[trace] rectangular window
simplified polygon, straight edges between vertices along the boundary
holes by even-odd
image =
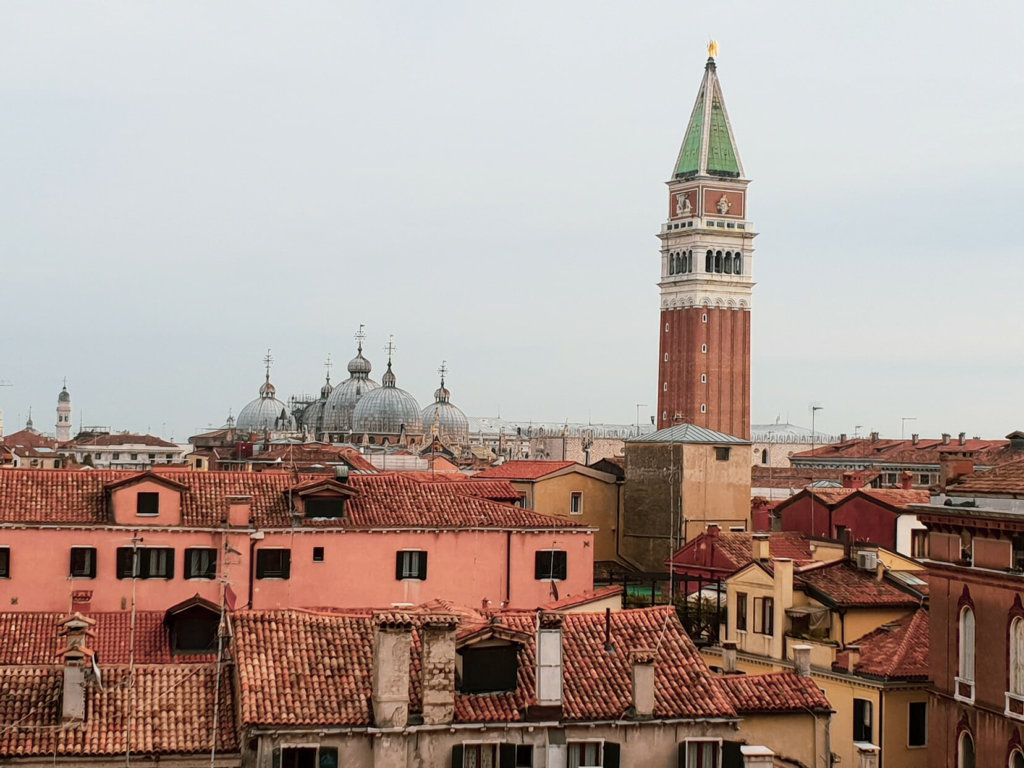
[[[217,550],[213,548],[186,548],[184,552],[185,567],[184,572],[184,579],[216,579],[217,563]]]
[[[594,766],[600,768],[606,766],[618,768],[620,764],[620,753],[619,744],[607,741],[568,741],[567,746],[567,766]]]
[[[174,556],[174,550],[170,548],[152,547],[123,547],[117,549],[116,556],[117,562],[116,566],[118,579],[135,578],[162,578],[169,579],[173,578]]]
[[[324,547],[313,547],[313,562],[324,562],[325,557],[324,552],[325,552]]]
[[[306,746],[302,747],[292,747],[274,748],[272,758],[272,768],[338,768],[338,749],[334,747],[323,747]]]
[[[70,562],[69,575],[74,578],[95,578],[96,574],[96,549],[92,547],[72,547],[70,551]]]
[[[1011,536],[1012,560],[1012,569],[1016,571],[1024,571],[1024,536],[1018,535]]]
[[[567,579],[567,552],[558,550],[542,550],[535,553],[535,579],[551,581],[563,580]]]
[[[519,745],[507,743],[463,743],[453,745],[450,765],[454,768],[533,768],[533,745]]]
[[[770,597],[755,597],[753,601],[754,603],[754,632],[767,635],[774,635],[774,598]]]
[[[853,702],[853,740],[856,742],[872,742],[872,703],[868,700],[855,698]]]
[[[739,631],[747,631],[747,603],[748,597],[746,593],[737,593],[736,598],[736,629]]]
[[[396,580],[412,579],[417,580],[426,580],[427,576],[427,552],[419,550],[403,550],[396,553]]]
[[[256,577],[260,579],[290,579],[290,550],[281,548],[267,548],[257,550]]]
[[[922,747],[927,745],[927,702],[910,702],[908,706],[908,746],[913,747]]]
[[[130,454],[130,459],[133,461],[137,461],[138,457],[138,455],[137,453],[134,453]]]
[[[721,461],[728,461],[730,456],[730,447],[715,447],[715,454],[716,460]]]
[[[140,492],[137,497],[137,516],[157,516],[159,513],[159,494],[154,492]]]
[[[156,459],[156,455],[151,453],[151,454],[148,455],[148,457],[151,462],[155,460]]]
[[[570,498],[570,513],[576,515],[582,514],[582,493],[578,492],[572,492]]]
[[[120,458],[120,454],[118,453],[113,453],[112,455],[112,459],[115,460],[119,460]]]
[[[688,740],[680,747],[686,758],[680,763],[687,768],[719,768],[721,749],[720,742],[716,740]]]
[[[344,517],[344,499],[339,497],[325,497],[321,498],[309,498],[304,501],[305,511],[305,517],[310,518],[340,518]]]
[[[921,530],[915,530],[911,531],[911,557],[919,559],[928,557],[928,531],[923,529]]]
[[[10,547],[0,547],[0,578],[10,578]]]

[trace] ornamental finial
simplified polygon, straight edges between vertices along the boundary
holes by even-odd
[[[713,59],[717,57],[719,48],[717,40],[710,40],[707,46],[708,56]]]

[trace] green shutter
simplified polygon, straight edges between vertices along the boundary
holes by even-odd
[[[724,741],[722,745],[722,768],[744,768],[744,759],[742,755],[741,748],[742,742]]]
[[[464,762],[464,747],[460,743],[452,746],[451,768],[463,768]]]
[[[619,768],[620,764],[620,746],[618,743],[605,741],[603,747],[603,759],[602,764],[603,768]]]
[[[516,768],[516,745],[509,743],[503,743],[499,745],[499,768]]]

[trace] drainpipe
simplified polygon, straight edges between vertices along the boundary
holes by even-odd
[[[507,531],[506,536],[506,575],[505,602],[505,607],[509,607],[510,599],[511,559],[511,531]]]

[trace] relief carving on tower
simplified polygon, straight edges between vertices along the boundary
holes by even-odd
[[[692,192],[688,191],[678,193],[675,197],[674,218],[687,217],[692,215],[693,211],[693,205],[691,199]]]
[[[732,205],[728,199],[727,195],[723,193],[716,204],[716,209],[720,215],[726,215],[732,207]]]
[[[705,187],[703,191],[703,215],[720,216],[726,216],[730,218],[742,218],[746,215],[745,210],[744,191],[734,189],[725,189],[721,187]]]

